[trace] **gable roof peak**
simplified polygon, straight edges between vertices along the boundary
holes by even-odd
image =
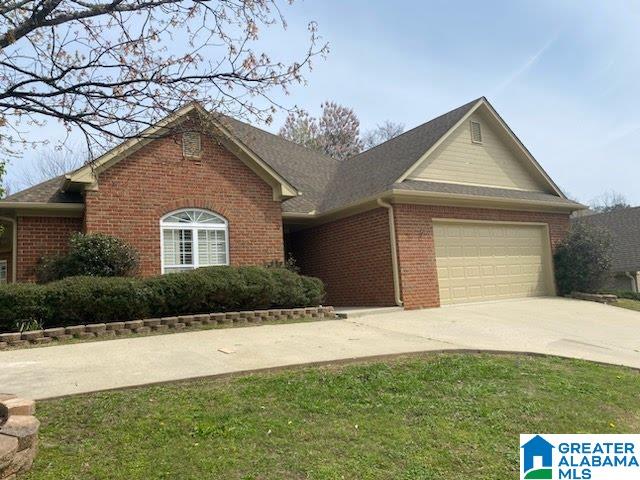
[[[350,157],[342,161],[348,161],[370,153],[374,150],[384,146],[390,142],[401,141],[404,137],[409,136],[426,127],[431,124],[440,120],[444,117],[455,114],[460,111],[467,111],[477,105],[479,101],[484,101],[488,103],[486,97],[482,96],[444,113],[412,128],[396,136],[364,151]]]

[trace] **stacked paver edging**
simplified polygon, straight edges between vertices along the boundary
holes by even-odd
[[[308,318],[316,320],[336,318],[334,307],[317,307],[231,312],[191,315],[184,315],[169,317],[83,325],[78,325],[20,332],[0,334],[0,348],[49,343],[55,340],[61,341],[76,338],[111,337],[134,334],[146,334],[152,332],[180,331],[186,328],[197,328],[204,325],[240,325],[253,324],[258,325],[264,322]]]
[[[571,298],[607,304],[616,303],[618,299],[616,295],[610,294],[595,294],[579,292],[573,292],[568,296]]]
[[[22,399],[10,394],[0,394],[0,401],[9,411],[7,422],[0,426],[0,480],[14,480],[16,476],[27,472],[31,467],[37,451],[37,439],[40,422],[33,416],[35,412],[35,404],[33,400]]]

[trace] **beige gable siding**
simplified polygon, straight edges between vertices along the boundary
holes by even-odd
[[[474,113],[455,130],[445,140],[408,178],[414,180],[440,181],[454,183],[490,186],[544,192],[548,190],[532,171],[526,167],[523,159],[518,158],[512,149],[508,146],[506,138],[500,136],[497,132],[482,115]],[[482,133],[482,143],[473,143],[471,139],[470,121],[480,122]]]

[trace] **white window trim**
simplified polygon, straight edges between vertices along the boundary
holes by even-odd
[[[8,261],[6,260],[0,260],[0,267],[4,267],[5,274],[4,281],[0,276],[0,284],[4,284],[9,283],[8,268]]]
[[[228,221],[220,215],[212,211],[198,208],[182,208],[166,214],[160,220],[160,246],[161,268],[161,273],[165,274],[165,268],[170,268],[193,267],[188,269],[196,269],[200,267],[198,249],[198,230],[225,231],[225,256],[226,262],[223,264],[218,264],[228,266],[230,261],[229,254],[229,248],[230,238],[228,225]],[[192,230],[192,259],[193,263],[188,265],[165,265],[164,254],[164,229],[172,230]],[[184,211],[195,211],[204,212],[215,216],[224,222],[223,224],[209,224],[193,222],[165,222],[165,219],[171,216]]]

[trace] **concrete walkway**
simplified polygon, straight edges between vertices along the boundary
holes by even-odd
[[[640,368],[640,313],[589,302],[557,298],[538,298],[453,306],[418,311],[398,312],[340,320],[182,333],[0,352],[0,392],[9,392],[36,399],[166,381],[293,365],[413,352],[463,349],[480,349],[544,353],[585,359]]]

